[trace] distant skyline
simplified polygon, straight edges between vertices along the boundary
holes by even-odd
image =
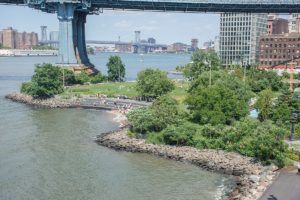
[[[104,12],[99,15],[90,15],[87,17],[86,30],[86,39],[95,40],[118,40],[119,35],[122,41],[132,41],[134,38],[134,30],[141,30],[141,39],[146,39],[153,36],[157,41],[157,43],[163,43],[170,44],[176,42],[183,42],[189,44],[192,38],[196,38],[199,39],[199,46],[201,47],[203,42],[214,39],[219,33],[219,14],[191,13],[154,12],[126,11],[120,11],[104,10]],[[10,26],[19,31],[36,32],[40,35],[40,26],[45,24],[48,28],[48,32],[58,30],[58,22],[57,15],[46,13],[23,6],[16,6],[0,5],[0,29],[6,28]]]

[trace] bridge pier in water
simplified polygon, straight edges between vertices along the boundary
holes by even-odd
[[[85,28],[86,18],[89,12],[78,8],[78,4],[68,3],[57,4],[57,15],[59,22],[59,44],[58,63],[69,66],[79,70],[79,71],[84,70],[88,71],[89,73],[93,73],[97,71],[94,67],[90,62],[87,54],[85,38]]]

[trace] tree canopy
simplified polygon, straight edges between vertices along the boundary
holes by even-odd
[[[118,82],[124,81],[125,77],[125,64],[124,64],[119,56],[110,56],[109,60],[107,64],[108,71],[107,72],[108,76],[108,80],[111,81],[115,81],[113,82],[120,81]]]
[[[183,70],[184,76],[188,78],[189,80],[193,80],[195,79],[201,74],[205,71],[209,71],[211,66],[211,70],[216,70],[220,68],[220,61],[218,56],[213,50],[209,50],[208,52],[202,50],[198,50],[194,52],[191,59],[191,63],[187,64],[184,68]]]
[[[52,64],[37,64],[35,68],[34,74],[32,78],[31,82],[23,83],[22,87],[21,88],[21,92],[26,93],[33,96],[35,98],[49,98],[54,96],[55,95],[63,92],[63,82],[62,78],[63,76],[62,71],[59,67],[51,65]]]
[[[167,73],[159,70],[160,69],[145,69],[147,70],[140,71],[138,74],[137,78],[136,89],[139,94],[139,95],[144,96],[156,98],[165,94],[166,94],[174,89],[175,87],[174,83],[167,77]]]

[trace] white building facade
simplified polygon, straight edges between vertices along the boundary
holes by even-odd
[[[219,54],[222,65],[226,66],[230,65],[239,64],[245,65],[258,63],[259,55],[259,47],[260,35],[267,31],[267,21],[268,17],[267,14],[261,14],[239,13],[223,13],[221,15],[220,24],[219,47]]]

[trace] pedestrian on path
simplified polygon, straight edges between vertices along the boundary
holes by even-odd
[[[298,164],[298,170],[297,174],[300,175],[300,164]]]

